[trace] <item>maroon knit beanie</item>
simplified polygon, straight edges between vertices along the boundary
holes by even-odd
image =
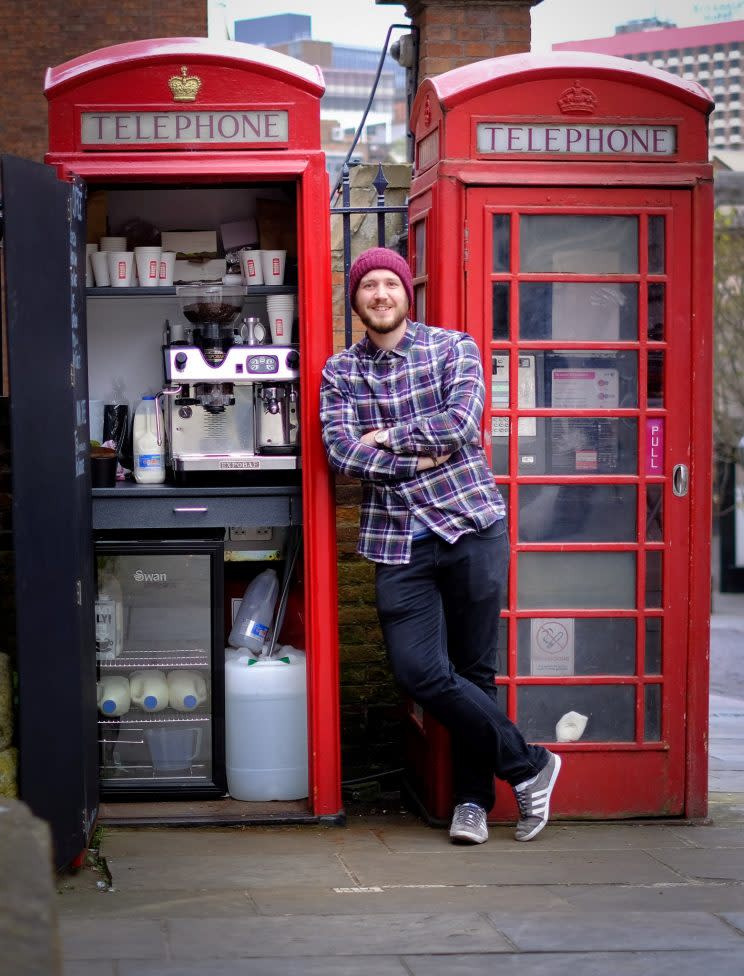
[[[386,269],[396,274],[401,280],[409,301],[409,308],[413,308],[413,288],[411,272],[405,259],[396,252],[388,248],[376,247],[367,250],[357,257],[351,266],[349,274],[349,292],[351,304],[353,308],[358,287],[361,280],[366,274],[374,270]]]

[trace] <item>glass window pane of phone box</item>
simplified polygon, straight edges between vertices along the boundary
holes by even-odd
[[[638,273],[638,217],[606,215],[520,215],[520,271],[524,273],[630,274]]]
[[[557,340],[576,341],[634,341],[638,339],[638,287],[637,283],[593,282],[521,282],[519,286],[519,335],[522,340],[537,341]],[[496,333],[497,321],[494,316],[494,339],[508,338]],[[494,300],[496,287],[506,283],[494,283]],[[501,317],[498,321],[499,330],[503,329]],[[654,314],[658,317],[658,305]]]
[[[637,488],[629,485],[522,485],[519,490],[518,536],[521,542],[635,542],[636,535]]]
[[[566,618],[570,625],[567,629],[570,636],[570,654],[566,660],[571,662],[565,668],[566,675],[631,675],[636,673],[636,622],[634,618],[616,617]],[[518,675],[540,674],[540,668],[536,666],[536,656],[532,650],[536,648],[537,630],[542,618],[519,618],[517,624]]]
[[[633,551],[615,552],[520,552],[518,556],[517,577],[517,608],[522,609],[634,609],[636,605],[636,556]]]
[[[527,741],[556,742],[556,724],[562,716],[571,711],[575,711],[588,718],[587,723],[581,737],[582,742],[629,742],[635,740],[635,687],[631,685],[596,685],[586,686],[561,684],[521,686],[517,691],[517,721]]]

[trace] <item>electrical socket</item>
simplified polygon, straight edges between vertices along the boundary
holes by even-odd
[[[229,531],[230,539],[234,541],[262,541],[271,540],[273,533],[272,527],[236,526],[232,526]]]

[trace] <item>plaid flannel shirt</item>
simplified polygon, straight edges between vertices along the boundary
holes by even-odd
[[[505,515],[505,507],[482,449],[480,425],[485,395],[481,360],[476,342],[466,334],[409,321],[405,334],[394,351],[379,350],[366,336],[353,346],[330,357],[322,373],[321,414],[322,434],[330,465],[335,471],[362,481],[363,495],[358,553],[375,562],[403,565],[410,560],[413,516],[450,543],[467,533],[482,530]],[[388,428],[390,441],[385,449],[363,445],[359,439],[366,431]],[[448,461],[432,469],[416,472],[418,457],[452,454]]]

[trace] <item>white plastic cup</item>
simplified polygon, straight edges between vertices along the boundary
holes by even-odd
[[[101,251],[94,251],[90,256],[95,287],[108,287],[110,282],[108,259],[108,253]]]
[[[136,247],[134,251],[138,282],[140,287],[159,287],[159,280],[160,260],[162,252],[162,248],[158,247]]]
[[[92,254],[98,252],[98,244],[94,243],[88,243],[86,246],[86,287],[93,287],[95,282],[91,258]]]
[[[269,285],[283,285],[286,259],[286,250],[263,250],[261,253],[261,259],[264,284]]]
[[[269,295],[267,299],[267,311],[272,340],[272,344],[285,345],[291,342],[294,314],[295,299],[293,295],[283,295],[273,296]]]
[[[264,281],[262,265],[262,251],[258,250],[253,250],[245,249],[240,252],[240,261],[241,273],[245,280],[246,285],[262,285]]]
[[[126,251],[109,251],[106,255],[108,259],[110,283],[111,287],[131,287],[133,278],[134,264],[134,253]]]
[[[127,249],[127,238],[124,236],[105,236],[100,238],[100,251],[121,251]]]
[[[161,252],[159,264],[159,286],[172,286],[174,279],[174,272],[176,252],[165,251]]]

